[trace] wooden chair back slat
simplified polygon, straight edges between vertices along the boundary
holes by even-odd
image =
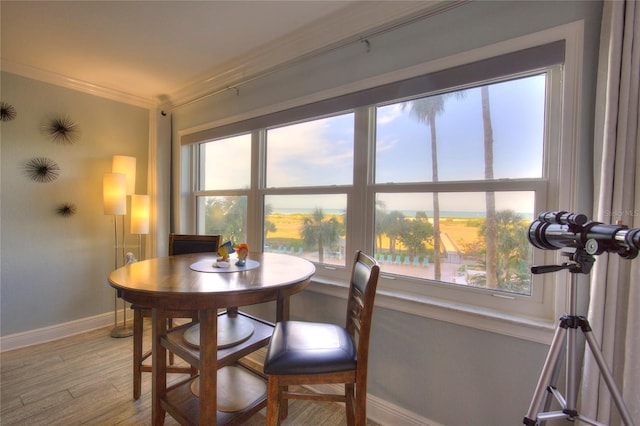
[[[175,234],[173,233],[169,235],[169,244],[168,255],[175,255],[191,253],[217,252],[219,246],[221,241],[221,235],[203,235],[181,234]]]

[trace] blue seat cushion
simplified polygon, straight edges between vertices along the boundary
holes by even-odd
[[[264,373],[270,375],[285,375],[316,374],[352,370],[356,369],[356,349],[351,337],[345,328],[332,324],[292,321],[286,321],[277,323],[268,348],[264,366]]]

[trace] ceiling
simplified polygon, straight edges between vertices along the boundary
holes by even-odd
[[[361,39],[369,32],[412,19],[436,7],[441,1],[365,1],[361,0],[237,1],[12,1],[2,0],[1,4],[1,56],[3,70],[20,74],[45,73],[81,83],[161,103],[173,103],[227,86],[306,55],[310,55],[346,42]]]

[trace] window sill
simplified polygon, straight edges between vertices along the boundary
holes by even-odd
[[[407,293],[394,292],[379,289],[376,298],[376,306],[423,317],[447,322],[545,344],[550,344],[556,327],[556,323],[507,314],[468,305]],[[346,298],[346,284],[340,281],[320,279],[316,276],[306,290],[339,298]]]

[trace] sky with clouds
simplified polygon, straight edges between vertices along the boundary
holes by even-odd
[[[267,132],[267,187],[321,186],[351,184],[353,163],[354,116],[351,113],[273,129]],[[545,77],[541,75],[491,85],[489,90],[494,142],[494,179],[542,177],[545,98]],[[402,182],[432,182],[431,138],[429,125],[414,116],[411,103],[398,103],[379,107],[377,112],[376,133],[376,165],[375,178],[377,183]],[[438,181],[484,180],[484,135],[480,88],[471,88],[445,98],[444,109],[436,118]],[[251,137],[244,135],[215,142],[207,157],[207,182],[215,182],[215,188],[235,188],[249,186]],[[470,193],[440,194],[441,211],[484,211],[484,193]],[[390,210],[432,210],[432,196],[401,195],[385,195],[380,196]],[[533,193],[529,192],[496,194],[497,209],[509,208],[519,212],[533,212]],[[280,200],[288,208],[297,203],[301,208],[315,208],[305,204],[321,202],[315,197],[298,198],[294,201],[277,196],[273,201]],[[344,198],[332,203],[329,197],[323,197],[328,209],[344,204]],[[228,163],[222,168],[220,158]]]

